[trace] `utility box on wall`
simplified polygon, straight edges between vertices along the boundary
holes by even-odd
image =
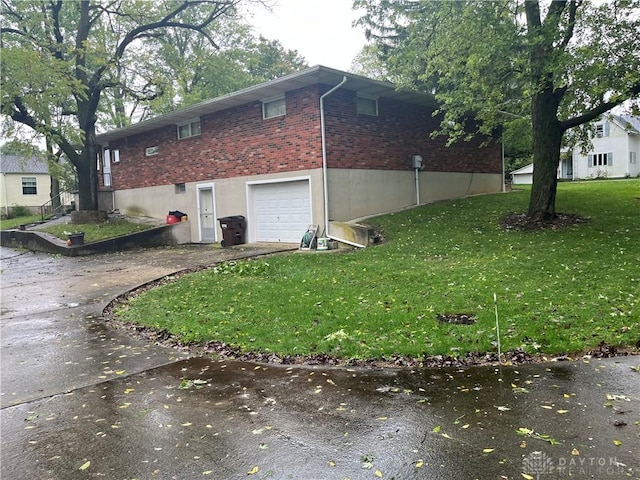
[[[415,169],[422,170],[423,168],[423,160],[421,156],[419,155],[413,155],[411,156],[412,164],[412,168]]]

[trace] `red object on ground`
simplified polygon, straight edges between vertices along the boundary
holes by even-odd
[[[166,219],[166,223],[169,224],[173,224],[181,222],[181,219],[178,217],[174,215],[167,215]]]

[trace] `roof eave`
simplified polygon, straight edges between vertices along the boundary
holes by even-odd
[[[402,101],[436,107],[437,103],[434,97],[427,94],[416,92],[397,90],[393,84],[372,79],[322,66],[317,65],[308,69],[290,74],[275,80],[256,85],[165,114],[133,125],[113,130],[97,135],[98,143],[103,144],[130,136],[143,133],[170,125],[176,125],[193,118],[234,107],[284,94],[286,92],[310,86],[316,84],[326,84],[333,85],[339,83],[343,77],[347,77],[347,83],[345,87],[365,92],[380,97],[390,97]]]

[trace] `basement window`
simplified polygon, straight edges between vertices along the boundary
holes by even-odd
[[[374,97],[358,94],[356,98],[357,113],[363,115],[378,116],[378,99]]]
[[[153,156],[158,154],[159,152],[159,146],[150,146],[152,147],[147,147],[145,150],[145,156]]]
[[[263,112],[263,119],[267,119],[286,115],[286,103],[285,98],[286,97],[282,96],[277,98],[266,100],[262,102]]]
[[[182,194],[186,192],[186,184],[184,183],[179,183],[175,184],[175,193],[178,194]]]
[[[197,119],[186,122],[177,125],[178,139],[182,139],[201,135],[201,124],[200,119]]]

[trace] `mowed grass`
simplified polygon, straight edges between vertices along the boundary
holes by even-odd
[[[27,216],[22,216],[9,219],[0,219],[0,230],[8,230],[17,228],[21,225],[24,225],[38,222],[42,219],[40,215],[31,215]]]
[[[52,225],[44,228],[41,230],[64,240],[68,239],[68,234],[76,232],[84,232],[84,239],[85,243],[113,238],[150,229],[153,225],[136,223],[123,220],[115,220],[96,224],[64,224]]]
[[[504,230],[500,224],[507,213],[525,211],[530,191],[474,197],[424,206],[400,213],[378,217],[368,221],[384,232],[385,242],[377,246],[346,253],[299,252],[221,266],[190,275],[135,297],[116,311],[117,318],[177,334],[185,342],[223,341],[243,351],[271,352],[280,355],[326,354],[344,359],[388,358],[396,355],[416,357],[441,354],[458,356],[470,352],[496,352],[494,293],[497,299],[502,351],[522,348],[530,353],[569,354],[592,349],[602,341],[615,346],[634,346],[640,339],[640,183],[639,179],[559,184],[557,212],[578,213],[590,221],[558,231],[550,230],[529,232]],[[470,326],[439,322],[437,314],[472,314],[477,321]]]
[[[146,230],[152,228],[154,225],[131,222],[124,220],[114,220],[97,224],[59,224],[46,226],[40,230],[67,241],[69,233],[80,232],[84,232],[85,236],[85,242],[99,241]],[[7,230],[16,228],[20,225],[25,224],[37,223],[41,220],[41,216],[28,216],[26,217],[18,217],[14,219],[2,220],[0,223],[0,229]]]

